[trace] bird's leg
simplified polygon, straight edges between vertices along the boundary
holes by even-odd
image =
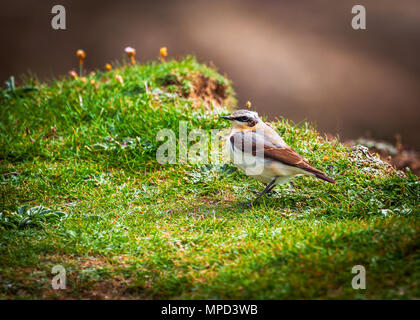
[[[275,191],[273,191],[274,187],[278,184],[274,183],[273,182],[273,185],[269,188],[271,189],[268,189],[267,193],[269,192],[278,193]],[[274,182],[278,179],[277,178],[277,177],[274,178]]]
[[[254,201],[251,202],[251,205],[253,205],[257,203],[261,197],[263,195],[271,190],[275,185],[275,183],[277,179],[277,177],[275,177],[266,187],[257,197]]]
[[[266,192],[269,193],[277,194],[277,192],[273,190],[276,185],[274,184],[269,188],[270,189]]]
[[[278,194],[276,193],[278,192],[274,191],[273,190],[275,186],[274,183],[267,191],[266,193],[268,194],[269,193]],[[259,195],[260,193],[259,191],[255,190],[249,190],[253,193]],[[266,187],[270,184],[272,183],[270,183],[266,185]]]

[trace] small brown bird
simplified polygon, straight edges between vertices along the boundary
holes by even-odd
[[[308,162],[294,150],[288,146],[275,130],[260,119],[257,113],[249,110],[237,110],[229,116],[222,116],[220,117],[231,121],[233,128],[227,140],[226,145],[234,163],[247,174],[266,184],[266,187],[251,204],[257,203],[261,196],[271,191],[278,184],[284,183],[288,181],[292,178],[299,175],[306,175],[313,176],[331,183],[335,183],[335,181],[327,176],[322,172],[310,166]]]

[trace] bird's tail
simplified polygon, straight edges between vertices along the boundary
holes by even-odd
[[[322,172],[320,173],[314,173],[315,177],[319,178],[320,179],[328,182],[331,183],[335,184],[336,182],[336,181],[328,177],[323,173]]]

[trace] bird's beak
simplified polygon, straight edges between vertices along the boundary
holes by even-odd
[[[230,116],[221,116],[219,117],[225,119],[229,120],[233,120],[234,119]]]

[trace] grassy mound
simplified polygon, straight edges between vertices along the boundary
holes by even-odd
[[[297,177],[294,184],[276,187],[278,195],[265,197],[260,206],[248,209],[238,206],[238,202],[253,199],[250,189],[262,189],[261,185],[228,164],[158,164],[155,153],[162,142],[156,139],[157,132],[165,127],[178,132],[179,121],[187,121],[189,130],[199,128],[209,131],[229,125],[216,117],[234,106],[235,101],[230,82],[215,71],[190,57],[177,61],[131,66],[120,66],[111,71],[94,73],[82,78],[65,78],[46,85],[29,79],[18,89],[11,80],[0,96],[0,177],[1,181],[0,226],[0,298],[272,298],[420,298],[418,264],[420,260],[419,183],[414,175],[397,171],[360,146],[351,150],[336,140],[323,139],[307,122],[297,125],[283,119],[272,123],[287,142],[315,166],[336,180],[336,186],[308,177]],[[51,289],[52,269],[56,264],[66,268],[67,287],[64,291]],[[366,269],[367,289],[355,291],[351,285],[354,265],[363,265]]]

